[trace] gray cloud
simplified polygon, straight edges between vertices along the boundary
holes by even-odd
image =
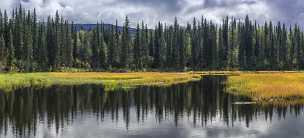
[[[254,4],[258,1],[256,0],[205,0],[204,6],[207,8],[214,7],[233,7],[234,5],[245,4]]]
[[[128,4],[137,5],[151,8],[160,9],[167,12],[168,13],[177,13],[183,9],[183,4],[186,2],[183,0],[118,0],[121,2]]]
[[[303,0],[295,0],[291,1],[283,0],[0,0],[0,8],[10,9],[16,6],[20,3],[27,8],[36,8],[39,15],[42,18],[50,14],[54,14],[57,10],[65,17],[78,23],[94,23],[101,19],[108,23],[114,23],[117,18],[119,22],[123,21],[125,16],[129,16],[132,25],[134,25],[141,20],[145,20],[150,26],[154,26],[159,21],[170,23],[172,23],[176,15],[182,24],[192,20],[193,17],[197,17],[204,16],[219,23],[224,16],[233,16],[238,18],[242,18],[248,14],[252,18],[262,22],[266,20],[282,21],[288,23],[295,23],[304,24],[301,20],[304,16],[304,4]]]
[[[10,0],[1,0],[0,3],[0,7],[1,9],[5,9],[10,8],[13,2]]]
[[[278,21],[282,21],[293,24],[297,23],[298,24],[304,25],[303,19],[304,17],[304,1],[302,0],[294,0],[290,1],[286,0],[276,0],[276,2],[266,1],[266,2],[272,10],[272,19]]]

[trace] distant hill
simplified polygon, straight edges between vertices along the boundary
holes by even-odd
[[[74,24],[74,25],[76,29],[76,31],[84,30],[86,31],[90,31],[96,28],[97,25],[95,24]],[[114,25],[110,24],[104,24],[104,27],[107,31],[107,29],[111,29]],[[134,33],[136,32],[136,29],[134,28],[129,28],[129,32],[133,34]],[[122,26],[118,26],[118,30],[121,32],[123,31],[123,27]]]

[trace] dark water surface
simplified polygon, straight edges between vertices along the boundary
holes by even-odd
[[[127,92],[123,91],[108,92],[104,92],[102,87],[94,85],[74,86],[56,86],[45,89],[37,89],[31,88],[21,89],[11,93],[6,93],[0,92],[0,138],[20,137],[29,138],[35,137],[40,138],[189,138],[240,137],[283,138],[304,137],[304,121],[303,106],[280,107],[251,105],[236,105],[235,102],[243,101],[247,101],[245,98],[237,97],[224,93],[225,89],[224,83],[226,77],[207,77],[200,81],[165,88],[153,87],[141,87]]]

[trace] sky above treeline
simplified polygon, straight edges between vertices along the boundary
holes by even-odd
[[[45,19],[49,15],[54,15],[57,10],[66,18],[77,23],[95,23],[98,21],[103,20],[103,22],[113,24],[117,18],[119,23],[123,22],[125,15],[129,17],[131,22],[131,26],[135,26],[136,23],[143,20],[151,27],[157,24],[158,21],[164,22],[169,24],[173,23],[175,17],[177,17],[180,23],[184,24],[188,22],[192,22],[193,17],[199,17],[203,16],[217,23],[220,23],[224,16],[232,16],[238,19],[243,19],[247,14],[252,19],[256,20],[260,23],[262,23],[266,20],[271,20],[274,22],[281,21],[290,24],[296,24],[304,25],[304,0],[0,0],[0,8],[10,10],[21,4],[28,9],[36,8],[38,14],[41,19]]]

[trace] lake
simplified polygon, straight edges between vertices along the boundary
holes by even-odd
[[[132,90],[118,90],[109,92],[105,92],[102,86],[94,85],[68,86],[53,86],[49,88],[27,88],[21,89],[8,93],[0,92],[0,138],[15,138],[13,137],[31,138],[35,137],[40,138],[156,138],[225,138],[234,137],[270,138],[303,137],[304,120],[303,105],[296,105],[281,107],[252,104],[248,98],[231,95],[225,92],[225,83],[226,78],[224,76],[218,77],[207,76],[200,81],[166,87],[147,87],[143,86]]]

